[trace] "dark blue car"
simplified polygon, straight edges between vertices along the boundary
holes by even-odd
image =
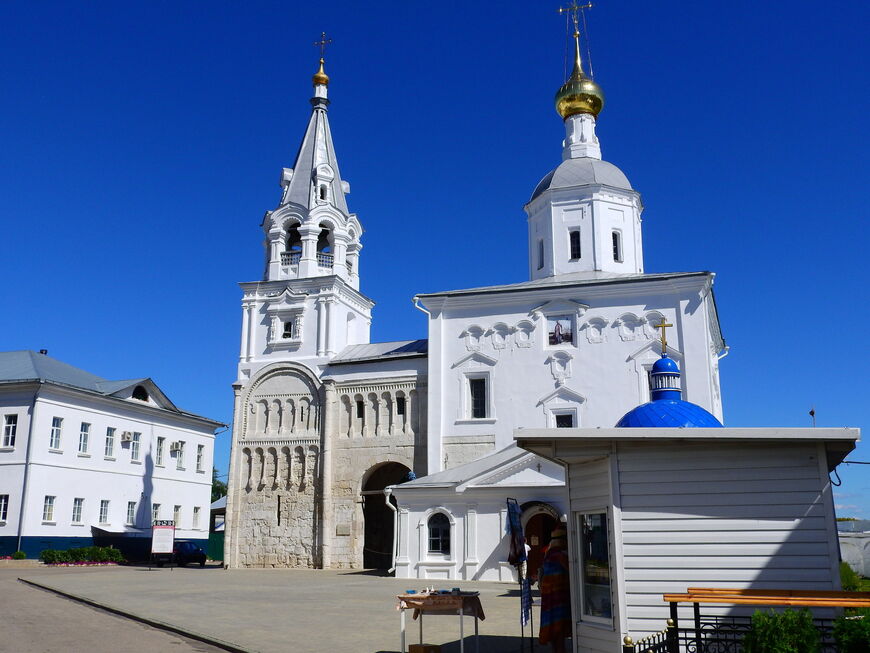
[[[174,548],[174,558],[178,566],[184,566],[190,563],[199,563],[200,567],[204,567],[206,562],[207,557],[203,549],[192,542],[176,542]]]

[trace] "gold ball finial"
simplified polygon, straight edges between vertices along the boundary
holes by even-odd
[[[329,79],[324,70],[324,58],[321,56],[319,64],[319,69],[314,75],[312,79],[314,85],[328,85]]]
[[[570,77],[558,90],[555,97],[555,108],[564,120],[573,115],[585,113],[597,117],[604,104],[604,95],[602,89],[591,79],[584,74],[582,60],[580,52],[580,34],[577,16],[577,12],[592,6],[591,2],[580,7],[575,0],[571,6],[560,11],[569,11],[573,12],[575,57],[573,70]]]
[[[633,640],[631,636],[625,636],[623,639],[623,644],[628,647],[630,647],[634,645],[634,644]]]

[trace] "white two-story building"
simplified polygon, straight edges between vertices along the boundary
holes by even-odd
[[[147,544],[153,519],[176,521],[176,538],[207,542],[215,431],[222,423],[179,410],[149,378],[110,381],[52,358],[44,350],[0,352],[0,545],[0,556],[19,550],[34,558],[43,550],[111,544],[137,555],[148,552]]]

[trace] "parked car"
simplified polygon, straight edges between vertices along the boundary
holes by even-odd
[[[177,566],[184,566],[190,563],[199,563],[200,567],[204,567],[207,559],[206,553],[203,549],[192,542],[177,542],[174,546],[174,555]]]

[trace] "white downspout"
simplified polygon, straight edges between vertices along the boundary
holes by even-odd
[[[393,540],[391,554],[391,566],[388,570],[388,574],[394,572],[396,563],[398,540],[398,513],[396,508],[390,500],[392,491],[392,487],[387,487],[383,490],[385,498],[385,502],[387,506],[393,513]]]
[[[16,552],[21,550],[24,524],[26,501],[28,494],[28,485],[30,476],[31,460],[31,451],[33,439],[36,405],[42,385],[40,384],[35,391],[31,406],[30,417],[28,429],[28,437],[25,454],[25,459],[23,485],[20,502]]]
[[[415,295],[412,299],[412,302],[417,309],[424,313],[431,318],[431,312],[421,305],[418,296]]]

